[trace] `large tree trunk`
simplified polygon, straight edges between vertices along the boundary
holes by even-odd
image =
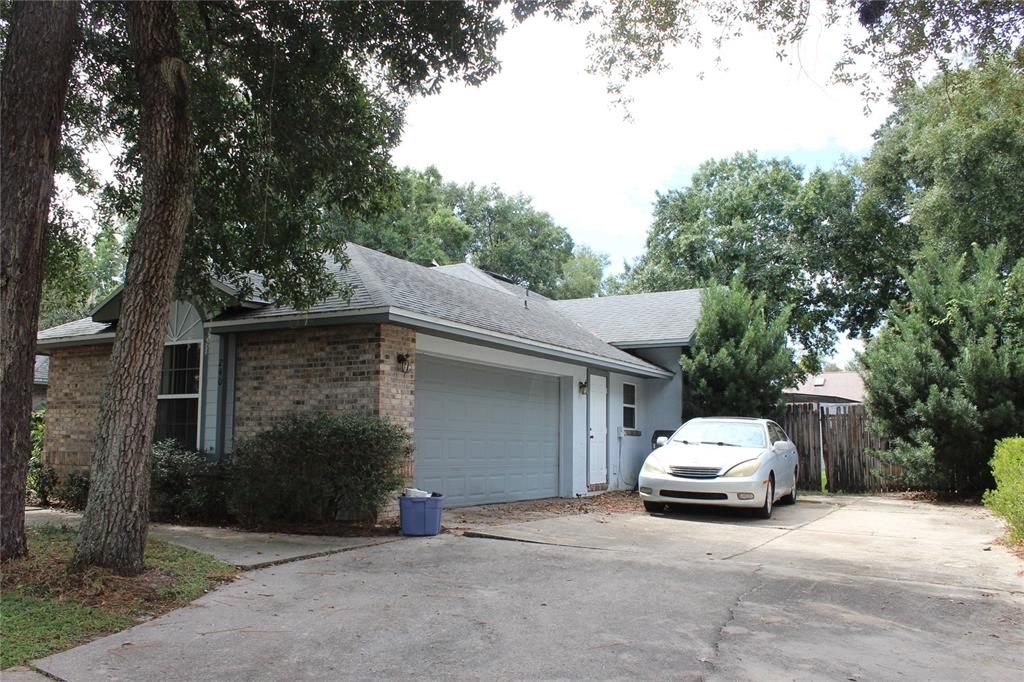
[[[0,78],[0,253],[0,401],[0,561],[22,556],[27,552],[24,521],[25,485],[31,446],[30,432],[31,392],[42,283],[43,247],[66,97],[71,70],[79,6],[77,2],[15,2]]]
[[[192,210],[194,160],[188,70],[183,61],[176,5],[168,2],[137,2],[128,4],[128,28],[135,61],[140,97],[140,141],[143,188],[141,211],[127,266],[118,329],[110,361],[109,377],[100,407],[96,449],[92,463],[90,493],[76,548],[75,563],[104,566],[126,575],[140,574],[148,528],[148,499],[150,475],[150,455],[163,347],[172,297],[186,229]]]

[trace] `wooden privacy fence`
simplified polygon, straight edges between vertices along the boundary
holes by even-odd
[[[834,492],[866,492],[884,490],[899,472],[898,468],[883,463],[868,452],[887,449],[887,442],[869,430],[866,408],[858,404],[791,403],[787,407],[783,425],[799,451],[800,487],[817,490],[821,484],[821,462],[823,453],[828,490]]]

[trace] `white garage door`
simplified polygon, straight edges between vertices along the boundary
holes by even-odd
[[[558,489],[559,387],[557,378],[438,359],[420,355],[416,365],[415,479],[418,488],[445,493],[447,507],[557,496]]]

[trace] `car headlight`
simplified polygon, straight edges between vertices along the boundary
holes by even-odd
[[[747,477],[752,475],[757,471],[761,464],[760,459],[754,459],[742,462],[733,467],[724,474],[725,477]]]
[[[666,473],[666,469],[658,459],[657,457],[649,456],[645,461],[642,468],[642,473],[647,475],[664,474]]]

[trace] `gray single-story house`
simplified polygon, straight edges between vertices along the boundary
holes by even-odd
[[[700,309],[700,290],[560,301],[550,300],[467,264],[426,268],[349,243],[349,267],[329,266],[340,283],[356,287],[350,301],[334,296],[303,312],[255,298],[209,313],[181,300],[174,304],[164,349],[156,437],[175,437],[219,459],[229,455],[238,439],[256,434],[291,413],[321,411],[378,414],[407,427],[416,445],[405,475],[416,486],[445,493],[451,506],[584,494],[610,489],[632,489],[655,430],[673,430],[681,424],[683,389],[678,357],[691,343]],[[39,352],[50,356],[47,434],[44,458],[62,472],[89,466],[98,407],[119,310],[118,292],[86,318],[45,330],[38,337]]]

